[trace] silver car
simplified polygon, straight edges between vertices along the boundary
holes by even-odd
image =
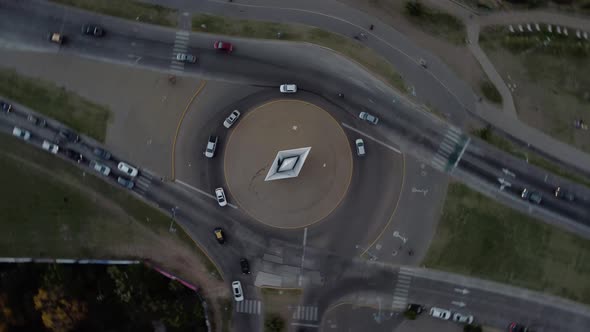
[[[466,324],[472,324],[474,320],[474,319],[473,315],[466,315],[461,313],[455,312],[453,315],[452,320],[459,323]]]
[[[93,161],[90,162],[89,166],[96,171],[106,176],[107,176],[110,174],[111,170],[109,167],[98,162],[93,160]]]
[[[176,56],[176,60],[181,62],[190,63],[196,63],[197,59],[196,56],[189,54],[182,53],[178,53]]]
[[[225,120],[223,124],[224,126],[224,127],[229,129],[237,120],[240,116],[241,114],[238,110],[234,110]]]
[[[366,112],[360,112],[359,114],[359,118],[368,122],[374,125],[376,125],[379,121],[380,120],[376,117]]]
[[[213,158],[215,154],[218,138],[217,136],[209,136],[209,139],[207,143],[206,149],[204,153],[207,158]]]
[[[24,140],[29,140],[31,136],[30,132],[26,130],[22,129],[18,127],[14,127],[12,132],[14,136],[15,136]]]
[[[358,157],[359,156],[365,156],[365,147],[364,142],[363,140],[359,138],[360,139],[356,139],[355,144]]]

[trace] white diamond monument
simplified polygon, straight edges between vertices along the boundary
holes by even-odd
[[[273,162],[265,179],[265,181],[270,181],[297,177],[301,170],[312,147],[306,147],[302,148],[287,150],[282,150],[278,152]]]

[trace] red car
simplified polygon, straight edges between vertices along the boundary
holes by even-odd
[[[231,43],[220,41],[216,41],[214,44],[214,48],[217,50],[226,51],[224,52],[231,53],[233,50],[233,46]]]
[[[508,328],[509,332],[533,332],[526,327],[517,323],[514,322],[510,324]]]

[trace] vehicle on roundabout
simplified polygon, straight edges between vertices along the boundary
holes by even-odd
[[[364,142],[363,140],[359,138],[360,139],[356,139],[355,144],[358,157],[359,156],[365,156],[366,152],[365,151],[365,147]]]
[[[219,51],[223,51],[227,53],[231,53],[233,50],[233,46],[231,43],[222,41],[215,41],[214,45],[214,49]]]
[[[378,124],[379,120],[378,118],[366,112],[360,112],[359,114],[359,118],[368,122],[374,125]]]
[[[138,169],[124,162],[119,162],[118,166],[117,166],[120,171],[131,177],[134,177],[138,175]]]
[[[244,300],[244,298],[241,283],[240,281],[233,281],[232,284],[232,289],[234,297],[234,299],[236,302],[240,302]]]
[[[204,153],[207,158],[213,158],[215,154],[218,138],[217,136],[209,136],[209,138],[207,144],[206,149]]]
[[[111,170],[108,166],[104,165],[103,164],[93,160],[93,161],[90,162],[89,166],[96,171],[101,174],[105,176],[107,176],[110,174]]]
[[[93,24],[86,24],[82,26],[82,34],[100,38],[104,36],[104,30],[101,26]]]
[[[449,319],[451,316],[451,311],[445,309],[434,307],[432,307],[429,312],[429,313],[432,317],[444,320],[449,320]]]
[[[297,85],[295,84],[284,84],[280,86],[280,92],[283,93],[296,93],[297,91]]]
[[[237,120],[240,116],[241,114],[238,110],[234,110],[225,120],[223,124],[225,128],[229,129]]]
[[[30,139],[31,135],[29,131],[22,129],[18,127],[14,127],[12,133],[15,136],[26,141],[27,141]]]
[[[46,140],[45,139],[42,143],[42,148],[47,151],[53,154],[57,154],[59,150],[59,146]]]
[[[472,324],[474,320],[474,319],[473,315],[466,315],[461,313],[455,312],[453,315],[452,320],[459,323],[466,324]]]
[[[533,332],[533,331],[523,325],[513,322],[508,326],[508,331],[511,332]]]
[[[219,205],[219,206],[223,207],[227,205],[227,202],[225,194],[223,188],[220,187],[215,189],[215,193],[216,199]]]
[[[215,228],[214,231],[214,235],[216,239],[219,244],[224,244],[225,242],[224,232],[223,232],[222,228]]]
[[[181,62],[190,63],[196,63],[197,59],[197,57],[193,55],[189,54],[182,53],[178,53],[176,56],[176,60]]]
[[[62,35],[62,34],[55,32],[50,32],[48,35],[48,40],[53,43],[59,44],[60,45],[64,43],[65,41],[65,36]]]

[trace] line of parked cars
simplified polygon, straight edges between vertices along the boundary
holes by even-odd
[[[467,324],[472,324],[474,320],[474,316],[457,312],[453,313],[449,310],[441,308],[436,307],[432,307],[429,312],[430,316],[440,319],[444,320],[448,320],[450,319],[458,323]]]

